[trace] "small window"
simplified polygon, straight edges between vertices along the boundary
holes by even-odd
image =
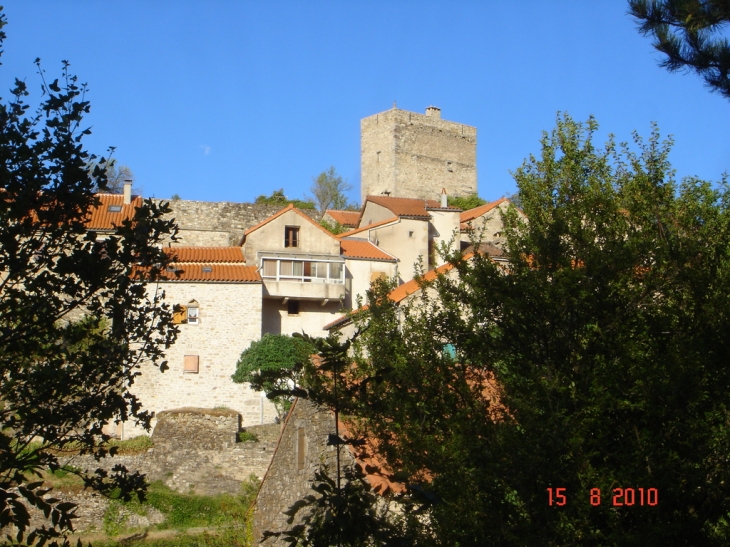
[[[287,306],[288,315],[299,315],[300,311],[299,310],[299,301],[295,300],[288,300],[287,305]]]
[[[197,325],[199,321],[199,307],[197,302],[193,300],[188,304],[187,309],[187,324]]]
[[[299,247],[299,227],[295,227],[287,226],[285,229],[285,247]]]
[[[303,470],[305,466],[306,460],[306,455],[307,445],[305,432],[304,428],[298,428],[296,438],[296,454],[297,470]]]
[[[184,355],[184,373],[190,373],[199,374],[199,355]]]
[[[413,237],[414,233],[414,231],[409,231],[408,233],[408,237],[411,238]]]
[[[203,266],[202,269],[203,272],[206,273],[211,273],[213,270],[212,266]]]
[[[109,205],[108,208],[108,212],[121,212],[122,208],[122,206],[120,205]]]

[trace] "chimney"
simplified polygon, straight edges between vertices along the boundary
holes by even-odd
[[[131,203],[132,181],[131,179],[125,179],[123,189],[123,203],[126,205]]]
[[[427,116],[439,119],[441,118],[441,110],[439,107],[433,106],[429,106],[426,108],[425,115]]]
[[[440,204],[442,208],[446,208],[448,205],[447,198],[447,194],[445,188],[442,188],[442,191],[440,197]]]

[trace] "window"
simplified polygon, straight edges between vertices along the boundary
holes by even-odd
[[[306,451],[307,447],[305,431],[304,428],[297,428],[296,441],[296,456],[297,470],[303,470],[305,466],[306,460]]]
[[[299,227],[285,226],[285,238],[284,247],[299,247]]]
[[[184,373],[190,373],[199,374],[199,355],[184,355]]]
[[[287,305],[287,309],[288,315],[299,315],[299,301],[295,300],[288,300]]]
[[[197,325],[199,320],[199,307],[197,302],[194,300],[188,303],[187,310],[187,320],[188,324],[192,324]]]
[[[263,260],[263,277],[277,277],[277,261],[273,260]]]
[[[109,205],[108,208],[108,212],[121,212],[122,208],[122,206],[120,205]]]
[[[207,273],[211,273],[213,269],[212,266],[203,266],[202,268],[202,272]]]

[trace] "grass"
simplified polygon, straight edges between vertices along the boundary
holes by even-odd
[[[104,531],[107,536],[117,536],[121,534],[135,532],[126,527],[126,511],[142,515],[146,515],[150,508],[154,508],[163,513],[166,518],[164,522],[155,526],[151,530],[184,532],[192,528],[219,528],[213,533],[207,531],[201,534],[191,535],[183,535],[171,533],[172,537],[152,539],[139,539],[136,543],[127,541],[120,543],[112,541],[93,544],[108,547],[120,545],[144,545],[148,547],[187,546],[215,547],[227,545],[234,546],[249,546],[249,509],[257,493],[259,481],[253,476],[242,483],[240,495],[221,494],[216,496],[203,496],[191,494],[180,494],[158,481],[149,485],[146,502],[142,503],[135,501],[125,503],[118,500],[111,502],[104,516]]]
[[[239,442],[258,442],[259,438],[255,433],[251,433],[247,431],[242,431],[238,433],[238,438]]]
[[[103,542],[94,542],[94,547],[251,547],[250,534],[246,526],[235,526],[216,533],[205,532],[193,535],[179,534],[169,537],[151,539],[143,538],[119,541]]]

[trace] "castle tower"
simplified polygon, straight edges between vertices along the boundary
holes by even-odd
[[[361,198],[364,202],[365,196],[385,194],[395,197],[438,199],[443,187],[449,195],[463,196],[477,193],[476,152],[476,128],[466,125],[441,119],[441,109],[430,105],[423,114],[397,109],[394,105],[393,109],[370,116],[361,120]]]

